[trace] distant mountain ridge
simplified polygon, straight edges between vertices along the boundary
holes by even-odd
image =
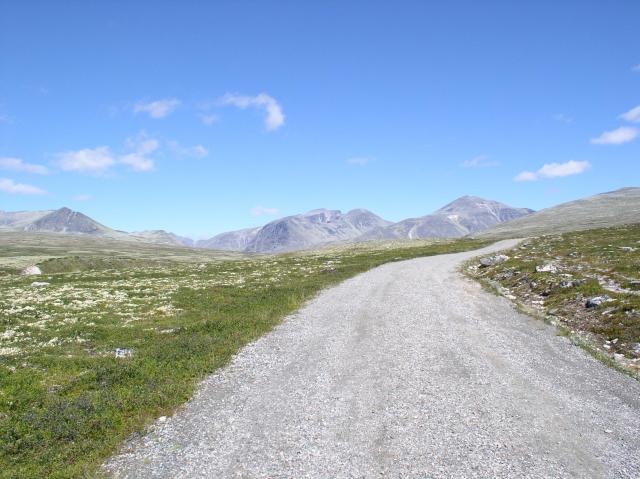
[[[344,214],[338,210],[316,209],[300,215],[291,216],[276,220],[260,228],[244,250],[248,252],[272,252],[296,250],[337,242],[354,240],[372,229],[390,225],[390,222],[365,209],[354,209]]]
[[[504,204],[465,195],[430,215],[394,223],[386,220],[366,209],[355,209],[343,214],[340,210],[319,209],[278,219],[259,227],[221,233],[211,238],[197,241],[162,230],[151,230],[128,233],[112,229],[79,212],[64,207],[57,210],[30,212],[0,212],[0,228],[20,231],[77,234],[147,242],[159,244],[245,252],[272,253],[305,249],[340,242],[406,238],[445,238],[460,237],[486,228],[497,223],[527,214],[532,210],[512,208]]]
[[[395,223],[385,220],[365,209],[356,209],[344,214],[337,210],[318,209],[302,214],[278,219],[262,227],[222,233],[210,239],[197,242],[196,247],[253,252],[274,252],[296,250],[338,242],[395,239],[440,238],[457,238],[486,229],[496,224],[531,214],[533,210],[525,208],[514,208],[502,203],[473,196],[463,196],[439,209],[430,215],[408,219]]]
[[[404,220],[381,229],[372,230],[359,239],[363,240],[372,239],[405,239],[428,238],[453,238],[462,237],[488,228],[497,224],[510,221],[517,218],[531,214],[533,210],[526,208],[514,208],[502,203],[473,196],[463,196],[437,210],[432,214],[417,218],[412,218]]]
[[[473,196],[463,196],[428,215],[392,223],[365,209],[355,209],[345,213],[338,210],[319,209],[278,219],[259,227],[221,233],[211,238],[197,241],[162,230],[152,230],[129,233],[112,229],[79,212],[66,208],[56,210],[0,212],[0,230],[84,235],[166,245],[246,252],[271,253],[304,249],[340,242],[355,242],[373,240],[429,238],[455,238],[469,235],[487,237],[519,237],[640,222],[640,188],[629,187],[558,205],[538,212],[525,208],[514,208],[502,203]]]

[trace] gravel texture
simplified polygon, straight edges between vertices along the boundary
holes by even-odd
[[[133,438],[103,467],[116,478],[224,478],[228,477],[321,478],[417,477],[421,478],[554,477],[640,477],[640,383],[597,362],[546,324],[516,312],[510,302],[486,292],[455,270],[467,258],[512,246],[514,241],[504,241],[481,251],[444,255],[387,264],[325,291],[267,335],[242,350],[229,365],[205,380],[194,397],[172,417],[157,422],[144,437]]]

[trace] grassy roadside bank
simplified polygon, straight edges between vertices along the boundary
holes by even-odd
[[[426,242],[339,249],[316,252],[203,263],[139,259],[112,261],[95,258],[80,265],[75,257],[42,264],[44,274],[35,278],[3,273],[0,280],[0,478],[31,477],[45,478],[92,477],[102,460],[112,454],[124,439],[161,415],[167,415],[190,397],[200,378],[226,363],[239,348],[260,336],[324,288],[389,261],[475,249],[487,245],[487,241],[463,240],[431,243]]]
[[[640,225],[625,226],[545,236],[525,241],[513,250],[504,252],[505,257],[494,256],[485,258],[489,264],[481,265],[476,261],[470,262],[463,268],[464,272],[515,302],[526,312],[557,326],[559,333],[570,337],[574,343],[607,364],[640,379]]]

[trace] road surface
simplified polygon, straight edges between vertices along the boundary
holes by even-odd
[[[104,466],[114,477],[139,478],[375,478],[601,477],[640,478],[640,383],[600,364],[542,322],[516,312],[510,301],[490,294],[457,272],[458,265],[468,258],[514,245],[507,240],[480,251],[430,257],[386,264],[325,291],[267,335],[242,350],[229,365],[205,380],[192,400],[165,422],[158,422],[147,436],[132,440]]]

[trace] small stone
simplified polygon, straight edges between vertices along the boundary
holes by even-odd
[[[618,353],[614,353],[614,355],[613,356],[615,361],[621,363],[619,362],[624,362],[625,358],[626,357],[622,354]]]
[[[609,429],[605,429],[605,430],[604,432],[608,434],[611,434],[613,431]]]
[[[161,423],[162,423],[166,422],[167,418],[166,416],[163,416],[159,417],[158,421]]]
[[[133,349],[127,348],[116,348],[114,352],[116,358],[124,358],[131,357],[133,354]]]
[[[505,255],[500,254],[498,255],[491,256],[489,257],[485,257],[480,259],[480,266],[483,267],[488,267],[496,265],[504,262],[508,260],[510,258],[509,257]]]
[[[38,275],[43,274],[41,270],[38,266],[34,265],[26,268],[20,274],[28,276],[32,275]]]
[[[591,308],[596,307],[604,303],[613,300],[607,295],[601,295],[603,296],[598,296],[591,298],[588,299],[585,304],[586,308]]]
[[[556,273],[558,270],[557,266],[556,266],[552,263],[544,263],[546,264],[536,266],[535,269],[536,272],[545,272]]]
[[[42,287],[47,286],[51,283],[47,282],[41,282],[37,281],[30,284],[32,285],[30,286],[35,287]]]

